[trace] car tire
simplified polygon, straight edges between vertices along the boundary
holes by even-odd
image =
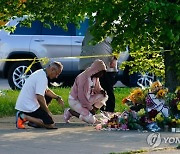
[[[120,79],[121,82],[125,85],[129,87],[142,87],[142,86],[146,87],[150,86],[151,82],[152,82],[156,81],[156,77],[153,74],[149,73],[142,74],[140,73],[136,73],[129,75],[129,68],[125,68],[125,69],[121,78]]]
[[[20,62],[16,62],[12,64],[14,65],[11,65],[11,66],[8,73],[8,82],[11,88],[14,89],[21,89],[22,87],[25,82],[25,81],[34,71],[38,69],[37,65],[33,65],[27,73],[26,75],[24,74],[27,68],[32,62],[29,62],[24,61]]]
[[[156,77],[151,73],[146,73],[142,74],[140,73],[137,73],[130,75],[130,80],[129,80],[130,82],[130,86],[133,87],[149,87],[151,83],[155,81],[156,79]]]

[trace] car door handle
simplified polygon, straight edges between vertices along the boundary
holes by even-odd
[[[75,43],[82,43],[82,41],[75,41]]]
[[[38,40],[33,40],[36,42],[43,42],[45,40],[36,39]]]

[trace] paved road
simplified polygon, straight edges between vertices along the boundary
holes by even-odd
[[[150,150],[151,154],[156,153],[163,154],[161,153],[170,154],[176,154],[180,153],[180,151],[171,149],[163,151],[151,151],[154,149],[148,145],[146,140],[148,135],[152,132],[123,131],[99,131],[95,130],[93,126],[90,126],[80,121],[76,118],[72,120],[70,124],[65,124],[62,119],[61,115],[54,116],[56,122],[59,129],[55,130],[37,129],[31,128],[27,126],[25,130],[17,130],[15,127],[15,121],[14,117],[0,118],[0,154],[47,154],[107,154],[111,152],[123,152],[133,150],[138,150],[143,149]],[[180,137],[180,134],[176,133],[166,132],[168,133],[162,132],[161,135],[161,139],[170,137],[172,143],[174,138]],[[170,144],[166,143],[162,140],[162,141],[158,148],[167,147],[176,147],[177,144]]]

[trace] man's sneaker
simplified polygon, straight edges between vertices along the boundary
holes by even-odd
[[[17,110],[16,117],[16,128],[21,129],[25,129],[24,123],[27,121],[24,117],[24,114],[22,112],[18,111]]]
[[[67,123],[71,122],[69,120],[72,115],[69,111],[70,108],[66,108],[64,111],[64,121]]]

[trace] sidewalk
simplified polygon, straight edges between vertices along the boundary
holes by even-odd
[[[39,129],[31,128],[27,126],[27,129],[23,130],[19,130],[15,128],[15,117],[0,118],[0,154],[44,154],[48,153],[53,154],[106,154],[114,152],[118,153],[123,152],[134,150],[150,150],[152,154],[157,153],[172,154],[172,153],[176,154],[180,153],[180,150],[171,149],[179,144],[171,144],[163,142],[156,148],[166,147],[170,148],[165,150],[151,151],[154,149],[149,145],[148,145],[146,140],[148,135],[152,133],[152,132],[125,131],[99,131],[95,130],[93,126],[88,125],[80,121],[76,118],[72,119],[70,124],[65,124],[62,119],[61,115],[54,116],[56,122],[59,129],[55,130]],[[180,138],[180,133],[163,132],[159,134],[161,134],[161,138],[171,138],[171,143],[173,138]]]

